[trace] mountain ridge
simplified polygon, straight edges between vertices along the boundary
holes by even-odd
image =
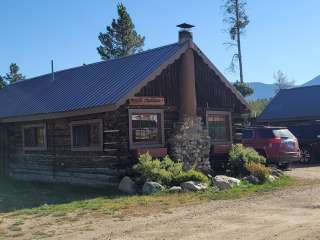
[[[309,86],[320,85],[320,75],[318,75],[318,76],[307,82],[302,85],[303,86]]]

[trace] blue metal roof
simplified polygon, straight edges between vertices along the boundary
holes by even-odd
[[[320,86],[309,86],[307,87],[301,87],[283,90],[282,90],[274,97],[270,103],[262,113],[258,119],[258,121],[263,122],[281,121],[311,119],[320,119],[320,109],[319,105],[320,101]]]
[[[152,73],[162,64],[176,54],[181,47],[178,43],[169,45],[133,55],[112,60],[99,62],[61,71],[55,72],[53,81],[52,74],[49,74],[18,82],[10,85],[0,91],[0,118],[6,118],[39,114],[54,113],[77,110],[105,105],[114,104],[127,95],[131,90]]]

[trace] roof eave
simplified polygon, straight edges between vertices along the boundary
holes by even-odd
[[[313,120],[320,120],[320,116],[302,116],[300,117],[284,118],[273,118],[267,119],[259,118],[258,117],[257,122],[263,123],[264,122],[278,122],[276,123],[283,122],[300,121],[308,120],[306,121]]]
[[[10,123],[19,122],[36,121],[54,119],[64,118],[94,114],[106,112],[113,111],[117,108],[115,104],[110,104],[108,105],[103,105],[90,108],[80,109],[70,111],[60,112],[49,113],[45,113],[30,115],[13,117],[9,117],[0,119],[0,123]]]

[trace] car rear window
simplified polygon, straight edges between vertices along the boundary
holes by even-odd
[[[273,129],[261,129],[260,128],[259,133],[260,138],[267,139],[274,138],[275,136],[272,130]]]
[[[273,132],[276,137],[285,138],[295,138],[295,136],[287,129],[279,129],[277,130],[273,130]]]
[[[245,139],[252,139],[253,137],[253,131],[251,130],[243,130],[242,138]]]

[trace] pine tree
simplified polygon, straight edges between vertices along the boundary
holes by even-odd
[[[7,85],[5,80],[4,80],[2,76],[0,76],[0,90],[6,86]]]
[[[242,83],[244,82],[243,75],[242,57],[241,46],[241,41],[240,36],[243,34],[244,30],[249,23],[249,19],[247,15],[245,10],[246,4],[246,0],[227,0],[224,6],[225,12],[224,22],[225,22],[229,25],[228,30],[231,40],[232,41],[226,44],[233,46],[237,46],[237,52],[233,55],[230,68],[234,71],[236,62],[238,59],[238,63],[240,75],[240,82]]]
[[[9,83],[10,84],[11,84],[18,81],[26,79],[25,78],[25,76],[20,73],[18,73],[19,71],[19,66],[15,63],[11,63],[9,69],[10,72],[6,74],[7,75],[3,77],[5,81]]]
[[[100,32],[99,37],[98,37],[101,43],[101,45],[97,48],[98,52],[103,60],[112,59],[119,57],[125,56],[136,53],[142,51],[142,46],[143,48],[145,38],[140,35],[135,31],[135,27],[124,5],[121,3],[117,5],[118,19],[113,19],[111,26],[107,26],[105,34]]]

